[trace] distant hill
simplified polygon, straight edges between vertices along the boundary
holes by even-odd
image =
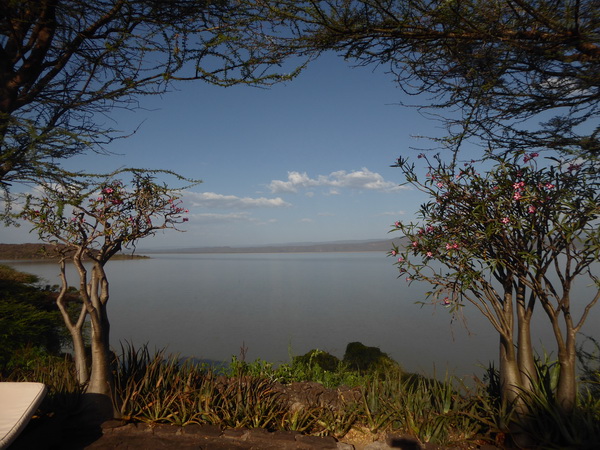
[[[58,260],[58,256],[54,250],[52,245],[47,245],[38,243],[16,244],[0,244],[0,260]],[[117,259],[132,258],[147,258],[144,256],[131,255],[123,254],[118,254],[113,258]],[[64,246],[60,246],[59,247],[64,248]],[[47,251],[44,250],[46,247]]]
[[[243,247],[231,247],[227,246],[187,248],[152,250],[143,250],[146,254],[157,253],[216,253],[220,254],[225,253],[298,253],[343,252],[386,252],[390,250],[393,242],[399,245],[402,239],[390,239],[383,240],[351,241],[344,241],[317,243],[305,243],[272,245]]]
[[[143,249],[144,254],[174,253],[189,254],[199,253],[212,254],[255,253],[316,253],[339,252],[386,252],[391,249],[392,243],[401,244],[402,239],[390,239],[381,240],[349,241],[343,241],[316,243],[301,243],[240,247],[231,247],[227,246],[167,249]],[[52,246],[48,245],[48,252],[44,252],[44,244],[36,243],[26,244],[0,244],[0,260],[56,260],[52,252]],[[149,256],[120,254],[115,256],[115,259],[134,258],[145,258]]]

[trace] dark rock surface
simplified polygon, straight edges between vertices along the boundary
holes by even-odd
[[[332,437],[320,437],[303,435],[297,432],[285,431],[270,432],[262,429],[223,429],[214,425],[192,425],[181,427],[163,424],[159,425],[124,423],[120,421],[105,422],[101,427],[91,427],[79,426],[71,421],[55,417],[33,420],[8,450],[77,450],[81,449],[100,450],[122,449],[131,450],[153,450],[166,449],[189,450],[322,450],[444,450],[444,447],[428,444],[422,445],[413,437],[391,434],[382,437],[378,440],[350,438],[339,441]],[[466,449],[497,450],[494,446],[465,445],[456,448]]]

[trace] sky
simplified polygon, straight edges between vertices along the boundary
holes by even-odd
[[[166,95],[142,97],[137,111],[116,111],[105,119],[107,125],[127,133],[137,130],[132,136],[112,143],[106,148],[112,155],[84,155],[67,160],[64,167],[105,173],[125,166],[172,170],[188,178],[201,179],[202,183],[184,192],[183,200],[190,213],[183,234],[170,230],[140,242],[138,248],[181,248],[215,246],[248,246],[291,243],[394,238],[388,232],[395,220],[410,220],[426,198],[416,190],[400,185],[404,180],[399,169],[390,167],[399,155],[417,158],[415,147],[427,147],[427,141],[416,136],[435,134],[438,124],[421,116],[416,109],[398,105],[405,100],[411,102],[383,68],[354,67],[335,55],[327,55],[313,63],[294,80],[265,89],[246,86],[220,87],[201,82],[179,83]],[[37,242],[37,237],[25,226],[0,229],[0,243]]]

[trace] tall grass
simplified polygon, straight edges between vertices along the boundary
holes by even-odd
[[[459,380],[450,376],[437,380],[405,373],[399,368],[359,375],[341,365],[334,371],[325,371],[313,365],[294,362],[277,367],[263,361],[248,363],[235,358],[227,369],[212,369],[157,351],[151,354],[146,346],[138,348],[123,346],[115,364],[116,402],[124,420],[133,422],[164,423],[182,426],[193,424],[214,424],[224,427],[263,428],[269,430],[291,430],[313,435],[343,437],[352,429],[374,436],[391,431],[415,436],[422,442],[450,445],[467,442],[500,442],[511,419],[510,411],[500,411],[494,392],[494,369],[490,370],[486,383],[481,382],[473,388],[468,388]],[[528,423],[530,435],[549,449],[551,445],[579,448],[600,440],[600,400],[589,392],[582,396],[576,414],[567,420],[561,416],[542,385],[536,395],[526,399],[531,405],[531,419]],[[78,396],[84,387],[78,387],[70,358],[44,358],[33,355],[33,359],[25,366],[12,373],[11,379],[42,381],[49,386],[52,401],[49,408],[76,409]],[[290,385],[299,381],[327,383],[337,397],[336,402],[298,402],[287,395]],[[552,378],[549,372],[540,377],[542,381]],[[341,387],[346,383],[352,385],[353,389]]]

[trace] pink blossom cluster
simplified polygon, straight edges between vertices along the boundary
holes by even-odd
[[[115,182],[103,188],[100,193],[102,193],[95,200],[90,198],[89,202],[92,203],[96,202],[98,203],[103,202],[110,203],[114,205],[119,205],[124,203],[121,197],[121,190],[122,184],[119,182]]]
[[[168,202],[171,206],[171,212],[175,214],[189,213],[189,209],[180,206],[183,202],[180,200],[176,201],[173,199],[169,199]],[[189,218],[185,217],[183,219],[182,217],[182,222],[188,222]]]
[[[522,197],[523,192],[525,188],[525,182],[523,181],[518,181],[520,182],[515,182],[513,185],[514,192],[513,197],[514,200],[519,201]]]
[[[524,158],[524,162],[526,163],[535,158],[539,156],[539,153],[535,152],[531,152],[533,153],[525,154]]]

